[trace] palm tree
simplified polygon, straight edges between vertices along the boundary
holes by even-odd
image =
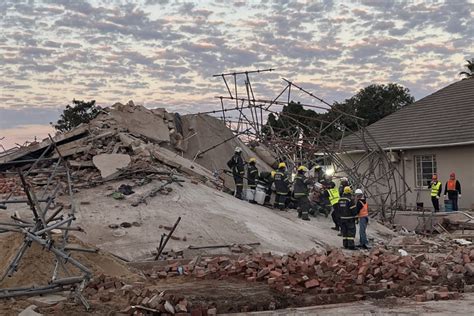
[[[472,78],[474,78],[474,58],[470,59],[472,60],[467,60],[466,59],[467,63],[465,66],[466,67],[468,71],[463,71],[458,74],[465,77],[465,79]]]

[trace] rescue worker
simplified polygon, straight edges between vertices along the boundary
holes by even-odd
[[[431,183],[430,183],[429,187],[431,190],[431,199],[435,212],[438,212],[440,209],[439,204],[439,200],[442,193],[442,185],[440,181],[438,181],[438,178],[436,174],[433,174]]]
[[[370,249],[368,242],[366,231],[369,220],[368,204],[361,189],[356,189],[355,193],[356,209],[358,214],[359,226],[359,243],[358,247],[365,249]]]
[[[342,177],[341,180],[339,187],[339,194],[342,195],[343,193],[344,188],[350,185],[349,184],[348,178],[344,177]]]
[[[338,204],[340,196],[339,192],[334,182],[330,181],[326,190],[324,194],[327,198],[332,208],[332,212],[331,214],[333,221],[335,225],[336,226],[331,229],[339,231],[340,229],[340,221],[339,216],[340,218],[339,204]]]
[[[249,189],[254,190],[256,189],[256,180],[258,176],[258,170],[256,166],[256,158],[252,157],[253,158],[250,158],[248,162],[247,173],[247,184]]]
[[[306,166],[301,166],[297,168],[297,173],[295,177],[294,182],[293,194],[295,199],[298,212],[298,218],[305,220],[310,220],[308,215],[311,208],[310,202],[308,198],[309,192],[308,185],[312,182],[306,177],[305,173],[309,171]]]
[[[234,154],[232,158],[227,162],[228,167],[231,169],[234,180],[236,190],[235,193],[235,197],[239,199],[242,199],[243,186],[244,168],[244,161],[242,157],[242,149],[239,147],[235,147]]]
[[[341,231],[343,239],[343,244],[344,248],[352,250],[356,249],[355,248],[355,241],[354,243],[356,232],[356,219],[358,214],[356,206],[352,198],[352,189],[348,186],[343,189],[343,195],[339,199],[338,203],[340,212],[340,219]]]
[[[274,182],[276,194],[275,200],[274,207],[282,210],[285,208],[286,200],[288,196],[289,190],[289,181],[288,176],[286,170],[286,163],[282,162],[278,164],[278,169],[275,173],[274,178]]]
[[[452,205],[453,211],[458,211],[458,198],[461,198],[461,186],[459,181],[457,180],[454,172],[450,173],[450,178],[447,182],[445,186],[445,194],[444,196],[446,200],[446,193],[448,198],[451,201]]]
[[[318,164],[316,164],[314,168],[314,177],[316,182],[319,182],[323,180],[324,178],[324,173],[320,165]]]

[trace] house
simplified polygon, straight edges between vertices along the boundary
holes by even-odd
[[[422,202],[425,207],[432,207],[428,186],[433,174],[437,174],[443,185],[443,190],[450,173],[454,171],[462,187],[462,197],[459,201],[459,208],[464,209],[474,209],[474,79],[470,78],[456,82],[412,104],[407,106],[367,127],[368,131],[382,148],[389,153],[390,159],[411,190],[403,197],[401,205],[407,208],[415,208],[418,201]],[[363,155],[364,149],[359,137],[353,134],[342,139],[343,146],[346,152],[343,158],[349,165],[351,161],[357,161],[357,157]],[[441,201],[442,208],[444,203]]]

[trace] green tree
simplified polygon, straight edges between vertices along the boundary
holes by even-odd
[[[83,123],[87,123],[96,117],[100,113],[101,108],[95,104],[95,99],[88,102],[73,99],[73,105],[67,105],[56,124],[52,124],[56,130],[63,132],[70,131],[75,127]]]
[[[474,58],[470,59],[472,60],[466,60],[467,64],[465,64],[465,66],[467,69],[467,71],[462,71],[458,74],[465,77],[465,79],[474,78]]]

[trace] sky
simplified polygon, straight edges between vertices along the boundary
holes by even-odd
[[[275,72],[250,75],[257,98],[273,99],[283,89],[282,77],[288,78],[330,103],[348,98],[367,85],[393,82],[407,87],[417,100],[457,80],[466,60],[474,57],[474,0],[418,1],[361,0],[357,1],[230,1],[226,0],[196,1],[146,0],[142,1],[84,0],[11,1],[0,0],[0,144],[7,148],[35,137],[44,138],[52,129],[48,122],[56,121],[62,109],[74,99],[95,100],[101,107],[130,100],[150,108],[161,107],[184,114],[220,108],[220,102],[214,97],[227,94],[222,79],[211,76],[227,72],[274,68]],[[303,103],[314,102],[301,96]]]

